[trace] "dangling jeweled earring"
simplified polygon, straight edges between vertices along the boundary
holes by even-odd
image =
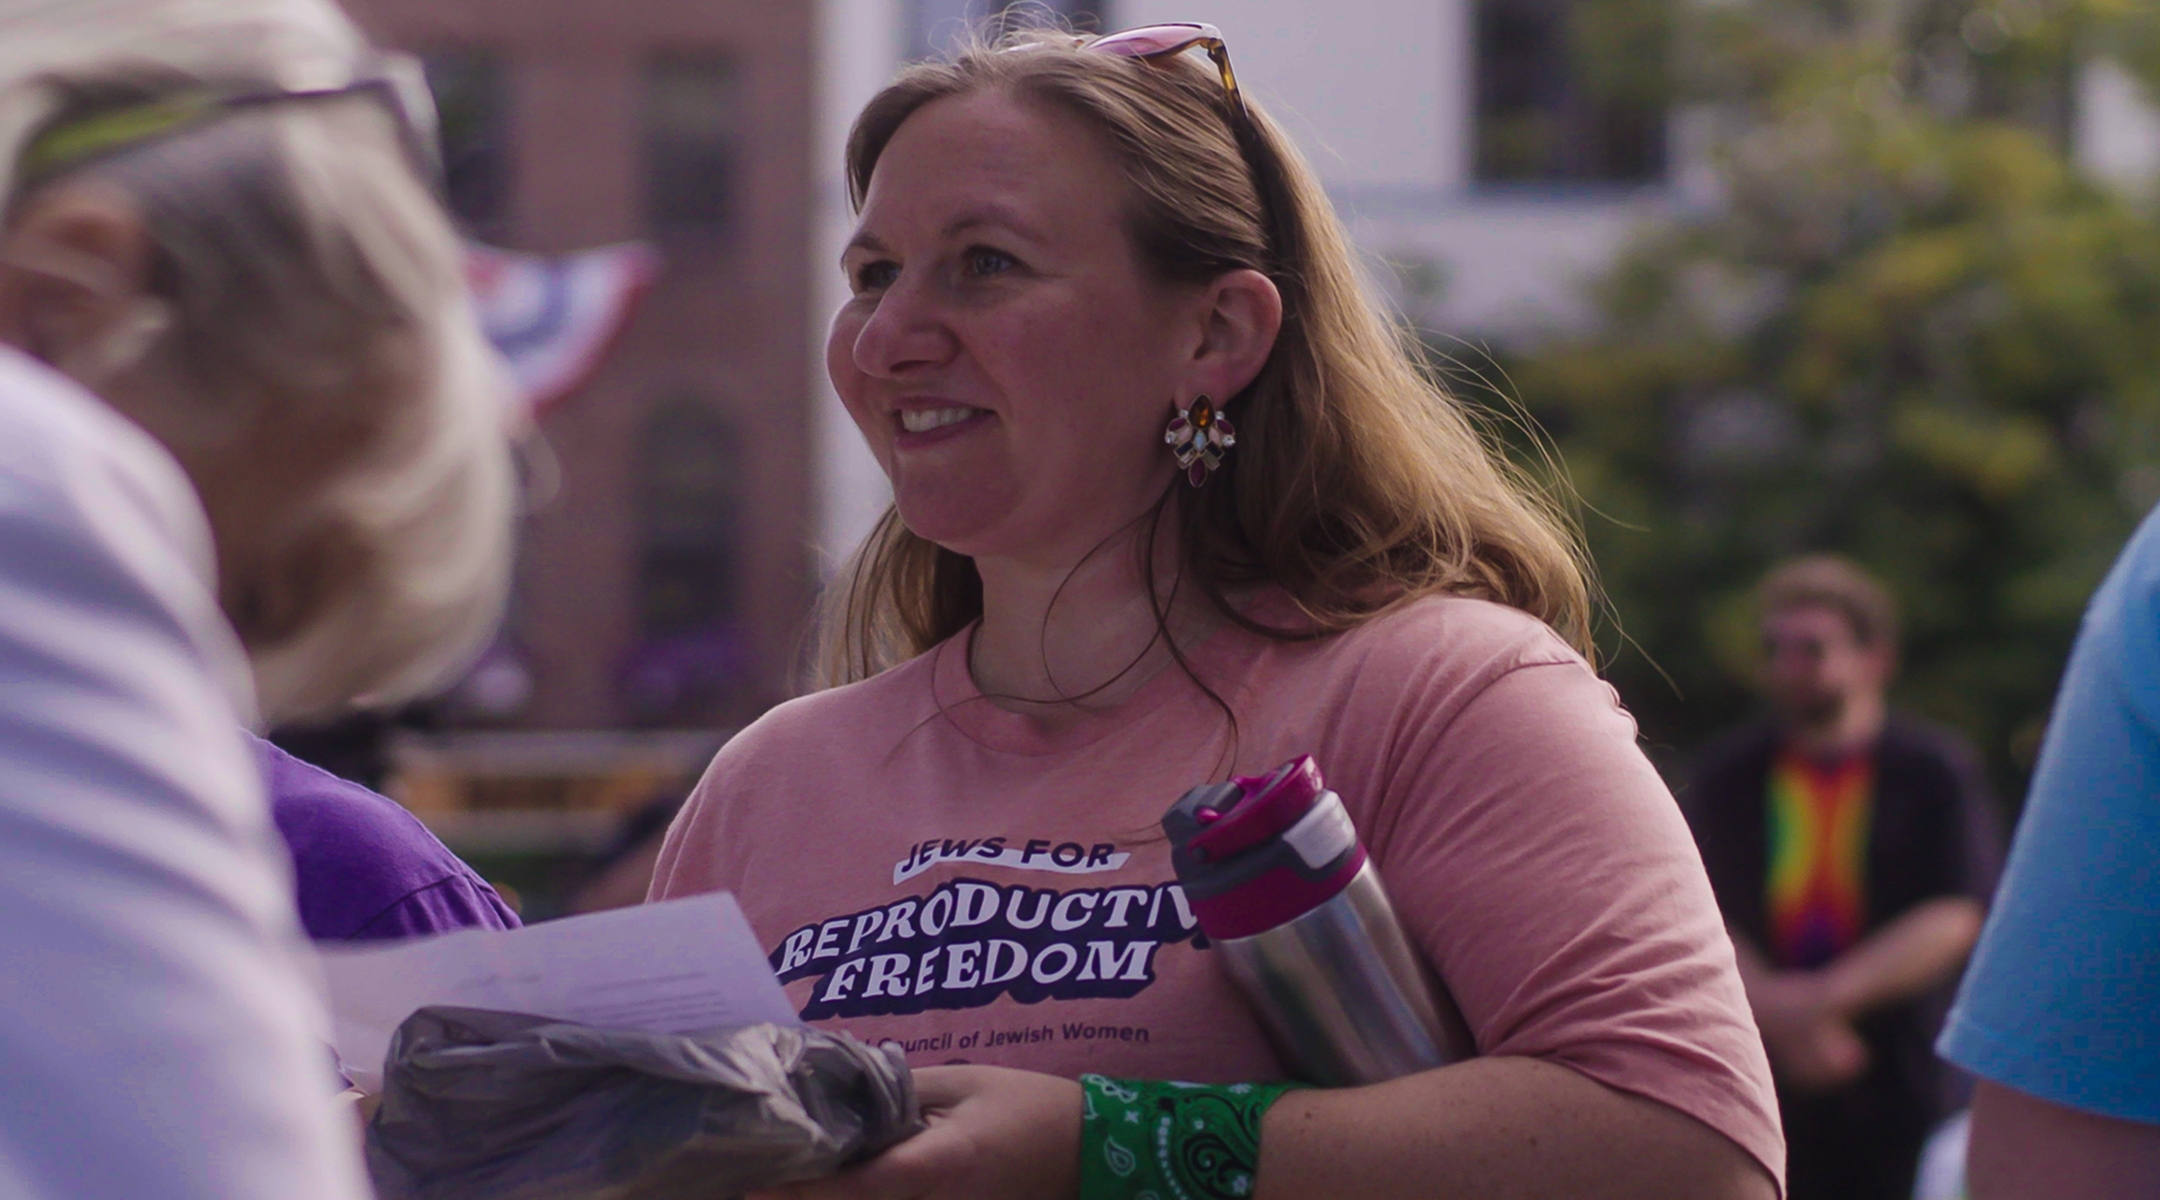
[[[1165,443],[1171,446],[1178,466],[1186,471],[1190,486],[1199,487],[1221,466],[1226,452],[1236,444],[1235,430],[1229,420],[1216,409],[1208,396],[1200,395],[1171,420],[1165,431]]]

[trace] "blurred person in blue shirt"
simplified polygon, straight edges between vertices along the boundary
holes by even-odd
[[[0,965],[0,1195],[15,1200],[137,1196],[174,1200],[360,1200],[368,1189],[322,1048],[327,1025],[294,905],[294,878],[244,726],[428,688],[492,627],[506,578],[513,495],[498,374],[465,297],[456,239],[425,183],[425,141],[399,79],[327,0],[0,0]]]
[[[2056,705],[2000,890],[1938,1047],[1943,1055],[1977,1076],[1967,1171],[1973,1200],[2122,1200],[2160,1196],[2160,511],[2147,517],[2088,608]]]

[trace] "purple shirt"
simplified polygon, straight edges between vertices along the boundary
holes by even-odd
[[[449,932],[464,928],[516,929],[521,923],[493,888],[438,840],[418,819],[391,799],[303,762],[259,738],[253,739],[271,801],[273,819],[294,860],[300,919],[309,937],[317,941],[386,940]]]

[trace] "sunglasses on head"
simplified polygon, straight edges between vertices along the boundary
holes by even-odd
[[[90,160],[189,129],[230,111],[267,105],[364,95],[375,99],[392,115],[405,149],[421,179],[441,198],[444,182],[436,112],[421,63],[407,54],[375,53],[362,60],[344,83],[319,87],[185,91],[146,102],[101,110],[50,127],[31,141],[19,161],[19,177],[25,184]]]
[[[1083,50],[1111,54],[1147,61],[1171,57],[1196,48],[1203,50],[1216,66],[1225,91],[1240,115],[1249,115],[1231,65],[1226,43],[1217,27],[1206,23],[1178,22],[1139,27],[1111,34],[1086,44]]]

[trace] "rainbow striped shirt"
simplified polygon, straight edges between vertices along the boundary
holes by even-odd
[[[1872,755],[1858,754],[1825,764],[1788,749],[1775,759],[1768,781],[1769,835],[1767,910],[1770,951],[1782,967],[1810,970],[1830,962],[1860,940],[1866,918],[1865,862],[1874,795],[1875,767]]]

